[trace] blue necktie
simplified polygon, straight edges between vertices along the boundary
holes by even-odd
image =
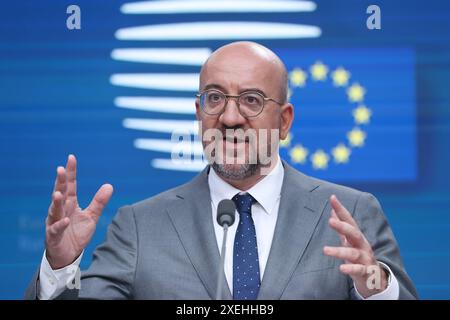
[[[240,216],[240,221],[235,236],[233,258],[233,298],[237,300],[253,300],[257,298],[260,286],[260,278],[258,254],[257,243],[255,228],[251,213],[251,206],[256,201],[251,195],[247,194],[238,194],[232,197]]]

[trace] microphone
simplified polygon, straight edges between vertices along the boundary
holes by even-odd
[[[220,268],[217,283],[216,300],[222,300],[222,290],[224,279],[224,268],[226,248],[226,243],[228,227],[234,224],[235,218],[235,213],[236,209],[235,205],[233,201],[228,199],[224,199],[219,202],[217,210],[217,221],[220,226],[222,226],[224,231],[222,244],[221,255]]]

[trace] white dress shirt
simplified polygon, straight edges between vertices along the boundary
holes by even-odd
[[[257,202],[252,205],[252,217],[254,221],[257,241],[260,275],[262,279],[268,258],[278,215],[278,210],[280,202],[281,189],[284,176],[284,170],[280,160],[268,175],[247,191]],[[218,203],[224,199],[231,199],[237,194],[243,191],[232,186],[220,178],[211,167],[208,178],[208,182],[210,190],[212,210],[215,231],[218,247],[221,248],[223,239],[223,228],[216,222],[217,209]],[[237,228],[239,224],[239,214],[236,212],[236,219],[234,224],[229,227],[226,246],[225,265],[225,275],[231,292],[233,292],[233,256],[234,240]]]
[[[261,281],[262,281],[271,246],[278,215],[284,174],[284,169],[278,156],[276,165],[269,174],[248,190],[244,191],[251,195],[257,202],[252,205],[252,217],[255,225]],[[238,193],[242,193],[242,191],[232,186],[219,177],[215,171],[211,168],[208,178],[208,182],[210,190],[212,210],[212,215],[218,248],[222,248],[223,234],[223,229],[218,223],[216,219],[218,203],[224,199],[231,199]],[[235,223],[228,230],[228,235],[226,243],[225,265],[224,267],[225,275],[230,291],[233,292],[233,258],[234,240],[237,228],[239,224],[239,215],[237,212]],[[381,262],[380,263],[389,273],[388,286],[383,292],[368,297],[367,300],[397,300],[399,296],[399,285],[397,280],[388,266]],[[359,299],[365,300],[355,288],[356,294]]]
[[[271,246],[279,210],[281,191],[284,175],[284,169],[278,156],[276,165],[272,171],[255,185],[246,191],[256,199],[257,203],[252,205],[252,217],[254,221],[257,239],[258,253],[261,280],[263,277]],[[81,260],[82,254],[70,265],[58,270],[52,270],[47,260],[44,252],[40,268],[38,291],[38,298],[42,300],[57,298],[66,288],[67,284],[72,282],[75,276],[74,270],[78,267]],[[208,182],[210,190],[212,211],[212,216],[214,223],[214,229],[219,250],[222,246],[223,232],[223,228],[216,222],[217,207],[219,202],[224,199],[232,199],[233,196],[243,191],[235,188],[220,178],[211,167],[208,177]],[[229,228],[227,242],[226,244],[227,248],[225,259],[225,276],[231,292],[233,292],[233,255],[234,239],[239,221],[239,214],[236,214],[236,222]],[[388,272],[389,276],[387,289],[380,293],[371,296],[366,300],[397,300],[399,297],[399,285],[397,280],[388,266],[380,262]],[[359,299],[365,299],[360,295],[356,289],[356,294]]]

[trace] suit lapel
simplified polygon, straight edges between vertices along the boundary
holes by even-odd
[[[184,248],[188,256],[211,299],[215,299],[217,283],[218,273],[220,265],[220,254],[217,244],[212,217],[210,192],[207,180],[209,166],[205,170],[178,192],[177,199],[172,207],[167,209],[168,214],[176,230]],[[228,285],[223,285],[222,296],[225,299],[232,299],[231,293]]]
[[[316,197],[313,191],[319,187],[313,180],[292,168],[283,161],[285,172],[281,195],[278,217],[271,249],[262,281],[258,299],[280,299],[294,271],[298,265],[319,221],[327,201]],[[179,190],[173,205],[167,211],[172,223],[189,258],[211,299],[215,298],[218,274],[220,263],[220,254],[217,244],[212,217],[210,192],[207,180],[208,167],[189,183]],[[222,295],[224,299],[232,299],[232,295],[228,285],[224,285]]]
[[[283,161],[285,172],[281,195],[278,217],[271,248],[259,294],[257,299],[280,299],[294,271],[298,265],[311,238],[321,215],[326,202],[315,198],[314,191],[318,186],[318,184],[313,183],[311,179],[292,168]]]

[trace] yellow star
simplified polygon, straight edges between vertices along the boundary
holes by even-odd
[[[314,80],[317,81],[325,81],[327,76],[328,71],[328,67],[321,62],[319,61],[318,61],[313,65],[311,66],[310,71]]]
[[[307,78],[307,74],[303,70],[299,68],[295,68],[294,70],[290,72],[290,80],[293,85],[294,86],[303,87],[305,84]]]
[[[333,71],[332,76],[334,85],[339,87],[340,86],[344,86],[348,84],[348,81],[350,77],[350,73],[348,71],[341,67],[340,67]]]
[[[364,145],[364,142],[366,137],[366,133],[358,128],[354,128],[354,129],[347,133],[347,137],[351,145],[352,146],[356,147],[360,147]]]
[[[332,154],[336,163],[346,163],[349,161],[349,157],[351,153],[351,149],[347,148],[343,143],[341,143],[336,146],[336,147],[332,149]]]
[[[352,115],[353,113],[354,120],[356,124],[365,124],[369,123],[372,113],[370,109],[363,105],[362,105],[357,108],[353,110]]]
[[[308,154],[308,150],[301,145],[296,145],[296,146],[292,148],[289,152],[291,159],[293,163],[300,163],[304,164],[306,160]]]
[[[329,157],[323,150],[319,149],[313,155],[312,153],[311,159],[313,166],[314,169],[326,169],[328,165]]]
[[[364,98],[364,96],[366,92],[364,88],[357,83],[353,84],[347,89],[348,100],[349,98],[350,102],[361,102]]]
[[[282,140],[281,139],[279,143],[280,147],[287,147],[289,146],[292,139],[292,134],[289,132],[286,137],[286,138]]]

